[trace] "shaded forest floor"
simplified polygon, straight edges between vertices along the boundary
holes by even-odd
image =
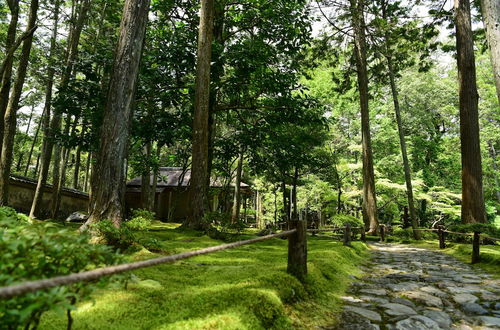
[[[310,237],[308,241],[309,259],[309,273],[305,285],[286,273],[287,259],[287,240],[277,239],[184,260],[180,262],[134,271],[126,289],[122,284],[102,289],[93,295],[93,300],[80,303],[76,311],[72,313],[75,320],[73,329],[263,329],[310,328],[333,324],[342,307],[341,298],[354,278],[362,273],[358,267],[366,261],[367,249],[364,243],[354,242],[352,248],[346,248],[338,241],[322,237]],[[224,243],[193,231],[183,230],[175,224],[165,224],[157,222],[149,230],[140,233],[139,241],[156,248],[144,249],[126,255],[129,261],[141,260],[203,248]],[[39,329],[60,329],[66,327],[66,317],[64,313],[49,312],[42,319]],[[240,240],[254,237],[255,231],[247,231],[235,239]]]

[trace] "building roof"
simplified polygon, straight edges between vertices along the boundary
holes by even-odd
[[[160,191],[168,187],[188,187],[191,177],[191,170],[187,169],[183,174],[183,169],[179,167],[160,167],[159,170],[157,186],[157,191]],[[131,188],[142,187],[142,177],[139,176],[127,182],[127,186],[128,190]],[[216,178],[211,180],[211,187],[216,188],[222,188],[223,186],[222,182]],[[250,186],[242,182],[240,184],[240,188],[247,188]],[[154,175],[151,175],[150,180],[154,180]],[[234,183],[231,184],[234,186]]]
[[[13,183],[19,183],[29,185],[36,187],[38,181],[32,178],[14,174],[10,174],[10,182]],[[71,188],[67,187],[63,187],[62,190],[64,192],[88,198],[90,194]],[[52,189],[53,185],[46,182],[45,186],[46,190],[47,188]]]

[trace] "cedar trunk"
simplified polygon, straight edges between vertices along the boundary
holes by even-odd
[[[23,42],[21,54],[17,69],[16,78],[10,98],[6,110],[4,120],[4,128],[2,144],[2,150],[0,160],[0,205],[7,205],[8,199],[10,173],[13,157],[13,151],[14,139],[16,131],[17,121],[17,112],[27,72],[33,39],[33,34],[30,34]],[[28,22],[26,31],[34,30],[36,22],[39,4],[39,0],[32,0],[30,6]]]
[[[355,38],[355,52],[360,100],[361,118],[362,140],[363,176],[363,218],[365,226],[369,227],[369,233],[376,233],[378,228],[374,172],[370,130],[369,99],[366,45],[364,14],[364,0],[350,0]]]
[[[416,240],[420,240],[420,233],[416,230],[418,227],[418,222],[414,203],[412,182],[411,181],[411,172],[407,152],[404,127],[403,128],[401,117],[399,99],[399,94],[397,89],[391,55],[387,54],[388,67],[391,89],[393,98],[394,108],[396,119],[399,135],[401,152],[403,160],[404,172],[406,185],[408,205],[409,212],[411,223],[413,230],[413,235]],[[389,51],[388,47],[386,51]]]
[[[45,103],[44,108],[45,117],[43,122],[44,130],[44,139],[42,145],[42,154],[40,164],[40,171],[33,201],[30,212],[30,217],[34,218],[38,215],[44,189],[47,179],[54,146],[54,141],[56,133],[60,130],[61,122],[61,113],[56,111],[50,119],[52,103],[54,76],[55,73],[52,67],[54,65],[49,65],[48,72],[48,83],[46,87]],[[90,7],[90,0],[86,0],[80,5],[82,6],[76,24],[72,25],[68,38],[68,46],[66,52],[65,67],[60,80],[59,90],[64,90],[68,83],[73,70],[73,65],[76,60],[79,41],[84,22],[87,12]],[[51,41],[50,58],[50,62],[54,61],[56,54],[57,26],[60,1],[56,1],[56,14],[54,20],[55,24]],[[59,160],[55,159],[54,164],[59,167]]]
[[[90,217],[82,229],[84,229],[90,224],[106,219],[111,221],[115,227],[119,227],[124,219],[125,169],[131,115],[144,39],[148,16],[150,0],[125,0],[114,64],[108,91],[106,108],[101,129],[99,151],[97,155],[95,170],[92,174],[92,191],[90,205]]]
[[[243,153],[241,149],[239,154],[236,174],[235,185],[233,204],[231,223],[234,224],[238,222],[239,220],[240,215],[241,197],[241,186],[240,188],[241,182],[242,173],[243,159]]]
[[[496,0],[481,0],[481,4],[483,20],[484,25],[486,29],[486,34],[490,50],[490,54],[492,65],[498,100],[500,106],[500,1]]]
[[[194,113],[192,147],[192,166],[189,193],[191,208],[190,213],[185,224],[189,227],[197,229],[202,229],[203,225],[202,221],[207,201],[208,163],[209,133],[209,129],[208,125],[209,119],[210,87],[211,56],[213,33],[214,7],[214,0],[201,0],[201,9],[198,42],[196,79]]]
[[[2,65],[3,67],[3,73],[0,77],[1,78],[0,93],[0,137],[2,137],[4,129],[4,124],[3,120],[9,99],[11,85],[13,61],[14,61],[14,53],[10,56],[6,56]],[[7,36],[5,46],[5,51],[8,51],[14,45],[16,37],[17,26],[19,17],[19,2],[14,0],[10,0],[8,3],[11,17],[7,33]],[[1,147],[0,152],[1,154]]]
[[[470,0],[455,0],[455,16],[458,74],[459,78],[460,110],[460,126],[462,169],[462,223],[482,223],[486,222],[485,208],[483,194],[481,156],[479,133],[478,110],[478,95],[476,83],[476,78],[475,59],[473,45],[473,38],[471,25]]]

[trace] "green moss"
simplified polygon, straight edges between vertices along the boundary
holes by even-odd
[[[309,239],[309,272],[305,285],[286,273],[287,257],[287,240],[277,239],[188,259],[172,264],[137,270],[126,288],[110,287],[97,293],[93,301],[83,302],[74,313],[74,329],[265,329],[309,328],[333,323],[333,313],[340,310],[341,298],[351,281],[350,275],[358,275],[357,266],[363,261],[366,248],[364,244],[355,241],[352,248],[343,247],[340,242],[318,237]],[[139,233],[143,239],[156,239],[161,246],[161,254],[142,249],[128,256],[130,261],[141,260],[217,245],[223,243],[189,230],[181,229],[176,225],[155,222],[148,231]],[[42,320],[40,329],[64,329],[66,322],[65,316],[49,312]],[[239,239],[253,237],[250,232],[246,232]]]

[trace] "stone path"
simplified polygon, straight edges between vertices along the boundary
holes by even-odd
[[[377,243],[372,245],[372,260],[365,270],[365,277],[352,284],[348,296],[343,297],[345,304],[340,325],[335,328],[349,330],[390,329],[424,330],[429,329],[500,329],[500,281],[494,280],[488,275],[475,271],[468,265],[440,252],[402,245]]]

